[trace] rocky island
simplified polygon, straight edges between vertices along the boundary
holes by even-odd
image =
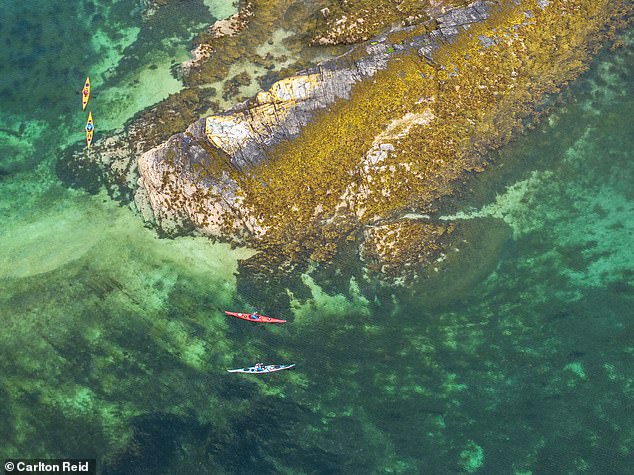
[[[195,57],[182,68],[187,88],[135,119],[126,130],[96,145],[90,159],[77,152],[72,161],[76,167],[97,163],[110,188],[132,200],[144,218],[168,236],[193,231],[252,247],[290,262],[330,259],[343,243],[358,242],[360,256],[372,267],[392,276],[415,270],[434,258],[450,240],[454,224],[433,217],[439,199],[450,194],[473,173],[486,170],[486,152],[505,144],[548,110],[551,96],[584,71],[593,55],[631,18],[632,5],[627,1],[545,0],[453,2],[372,2],[370,7],[361,0],[310,4],[266,1],[244,2],[235,17],[217,23],[196,39]],[[287,47],[311,52],[292,64],[287,58],[262,51],[252,58],[264,73],[256,79],[261,90],[241,103],[240,91],[252,83],[250,75],[236,66],[276,34]],[[336,56],[319,62],[319,50],[335,46]],[[281,35],[266,29],[274,21],[283,26]],[[223,85],[222,102],[216,100],[217,91],[210,84]]]

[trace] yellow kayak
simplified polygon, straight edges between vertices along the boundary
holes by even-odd
[[[82,110],[86,110],[85,109],[89,100],[91,87],[90,86],[90,80],[87,76],[84,86],[82,90]]]
[[[86,137],[87,147],[90,148],[93,139],[94,127],[91,111],[89,114],[87,122],[85,129],[86,133]]]

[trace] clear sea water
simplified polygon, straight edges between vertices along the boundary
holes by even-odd
[[[79,90],[89,72],[95,89],[91,103],[98,140],[139,111],[180,88],[169,67],[185,58],[189,40],[204,24],[232,12],[228,3],[183,1],[143,22],[138,2],[4,0],[0,25],[0,441],[0,457],[96,457],[102,474],[292,474],[449,473],[514,474],[634,474],[634,226],[633,35],[620,50],[602,52],[588,73],[573,84],[544,123],[495,154],[490,171],[475,178],[444,214],[458,222],[459,245],[437,264],[438,272],[409,289],[382,285],[365,275],[353,254],[305,274],[263,283],[238,264],[252,253],[199,238],[159,239],[132,211],[99,194],[64,187],[54,171],[61,148],[81,142],[86,114],[81,112]],[[258,310],[290,319],[285,327],[263,327],[225,318],[221,309]],[[297,369],[260,378],[225,373],[225,369],[258,362],[297,363]]]

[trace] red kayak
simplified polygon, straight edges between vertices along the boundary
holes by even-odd
[[[241,313],[228,311],[224,311],[226,315],[236,317],[245,320],[253,322],[266,323],[277,323],[279,324],[286,323],[286,320],[279,319],[273,318],[263,315],[257,314],[256,312],[250,313]]]

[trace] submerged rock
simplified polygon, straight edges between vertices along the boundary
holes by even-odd
[[[214,53],[213,40],[223,37],[229,37],[234,36],[244,29],[248,24],[249,19],[253,14],[253,5],[247,1],[235,14],[228,18],[217,20],[209,29],[206,40],[199,43],[192,52],[193,58],[181,64],[181,70],[186,76],[191,70],[196,68],[210,57]]]

